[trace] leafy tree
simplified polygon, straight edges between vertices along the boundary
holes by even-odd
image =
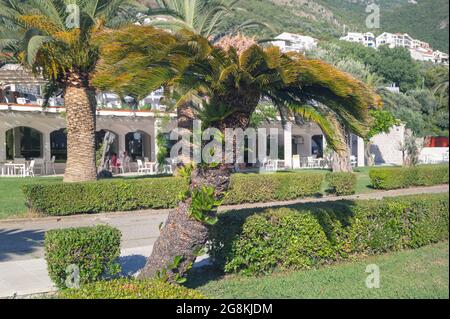
[[[370,114],[374,120],[368,133],[365,140],[365,155],[368,166],[373,166],[374,164],[371,152],[371,146],[372,144],[371,139],[375,136],[382,133],[388,134],[390,132],[391,128],[395,126],[400,124],[400,121],[390,112],[385,110],[379,109],[370,110]]]
[[[328,51],[329,58],[335,62],[350,59],[356,60],[368,66],[371,72],[375,73],[382,77],[389,84],[394,83],[398,85],[403,92],[416,88],[420,81],[420,73],[419,64],[412,59],[408,50],[404,48],[390,48],[386,46],[382,46],[377,50],[366,47],[360,44],[342,41],[326,43],[321,45],[323,50]]]
[[[4,42],[2,49],[12,50],[21,58],[22,62],[32,68],[35,72],[40,73],[50,82],[48,96],[52,94],[53,90],[62,89],[65,100],[68,144],[67,149],[68,155],[64,181],[69,182],[93,180],[97,178],[95,155],[95,110],[96,104],[95,91],[90,82],[90,77],[99,59],[99,51],[93,40],[105,27],[105,23],[113,21],[119,25],[122,20],[117,18],[125,9],[129,1],[123,0],[100,0],[96,1],[74,0],[29,0],[25,1],[15,0],[0,0],[0,16],[2,23],[2,29],[14,29],[15,34]],[[79,22],[76,15],[72,21],[67,5],[76,5],[79,9]],[[126,17],[125,13],[121,17]]]
[[[102,39],[102,60],[94,81],[98,87],[120,92],[133,90],[138,94],[143,94],[161,86],[174,87],[179,95],[178,102],[182,103],[187,100],[197,101],[195,108],[199,117],[224,134],[225,128],[246,129],[261,99],[265,98],[275,106],[286,121],[298,113],[303,118],[317,122],[324,133],[329,145],[339,153],[344,148],[345,141],[335,134],[335,123],[340,123],[359,136],[366,136],[370,124],[369,107],[378,104],[378,97],[361,82],[321,61],[307,59],[301,54],[284,54],[276,47],[263,48],[257,45],[250,46],[239,55],[234,47],[224,48],[214,46],[206,38],[184,31],[174,35],[151,27],[130,26],[115,32],[108,32]],[[207,224],[215,220],[215,211],[229,187],[231,170],[235,166],[225,163],[223,157],[219,157],[215,163],[201,164],[191,170],[189,192],[183,195],[177,209],[171,212],[151,255],[140,276],[147,277],[163,272],[174,280],[189,269],[196,257],[196,253],[204,246],[208,238]],[[176,272],[169,266],[178,260]]]

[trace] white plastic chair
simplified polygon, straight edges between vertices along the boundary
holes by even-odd
[[[299,169],[301,168],[300,155],[293,155],[292,160],[293,169]]]
[[[35,176],[34,172],[35,160],[31,160],[31,161],[28,167],[26,167],[25,172],[25,174],[23,175],[33,177]]]
[[[315,164],[314,159],[312,156],[308,156],[307,159],[307,167],[310,168],[314,168]]]
[[[143,160],[137,159],[138,169],[138,173],[145,173],[145,168],[142,161]]]

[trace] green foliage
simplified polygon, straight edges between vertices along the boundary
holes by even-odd
[[[331,189],[331,192],[338,196],[342,196],[354,194],[355,192],[357,182],[357,178],[356,174],[352,173],[342,172],[334,172],[327,174],[326,178]]]
[[[59,182],[48,184],[43,183],[27,184],[22,187],[27,205],[32,210],[39,213],[52,216],[59,216],[118,211],[128,211],[141,209],[174,208],[180,200],[184,200],[188,194],[188,179],[182,177],[168,178],[151,178],[131,180],[102,180],[97,182],[75,183],[63,183]],[[290,173],[262,174],[236,174],[231,176],[231,188],[223,202],[230,205],[234,204],[289,200],[304,197],[308,197],[320,193],[323,175],[311,173]],[[185,175],[190,177],[190,172]]]
[[[236,174],[232,176],[229,192],[224,201],[224,204],[234,204],[290,200],[303,197],[313,196],[320,193],[321,187],[323,180],[323,175],[315,173],[277,173],[275,174]]]
[[[186,180],[181,178],[147,178],[149,179],[126,180],[106,180],[97,182],[75,183],[64,183],[27,185],[23,188],[28,206],[34,211],[48,215],[59,216],[89,213],[93,213],[117,211],[126,211],[142,209],[175,207],[178,202],[177,194],[187,189],[188,184]]]
[[[380,109],[370,110],[370,114],[374,120],[370,130],[367,136],[367,139],[370,139],[375,136],[382,133],[389,133],[392,127],[400,124],[400,121],[394,117],[392,113],[388,111]]]
[[[269,272],[277,268],[286,269],[303,269],[314,268],[318,266],[352,258],[357,255],[376,254],[406,248],[414,248],[447,239],[449,229],[448,194],[421,195],[352,202],[344,201],[325,203],[304,204],[286,208],[259,210],[233,211],[219,215],[219,221],[211,230],[211,238],[210,253],[217,265],[227,272],[238,272],[251,275]]]
[[[406,188],[414,186],[428,186],[444,184],[448,184],[449,180],[449,166],[445,164],[443,165],[425,165],[414,167],[404,167],[400,168],[396,167],[378,168],[370,170],[369,174],[373,188],[386,190]]]
[[[184,29],[205,37],[216,39],[228,33],[235,33],[245,29],[260,27],[270,27],[259,20],[247,20],[239,23],[235,22],[227,25],[226,29],[222,28],[227,17],[229,22],[237,12],[244,10],[237,6],[239,1],[233,0],[195,0],[191,1],[179,0],[155,0],[157,8],[149,10],[149,16],[153,17],[150,25],[173,31],[179,31]]]
[[[175,173],[175,176],[187,179],[191,179],[190,178],[195,167],[195,164],[193,163],[188,163],[190,164],[186,164],[183,166],[178,168]]]
[[[157,135],[156,139],[156,143],[158,147],[157,162],[160,166],[166,164],[166,158],[170,156],[169,155],[168,142],[163,133],[159,132]]]
[[[204,296],[200,293],[194,290],[186,288],[159,280],[152,279],[148,280],[127,279],[122,278],[120,279],[105,281],[100,281],[82,286],[80,289],[69,289],[63,290],[58,293],[58,297],[64,299],[204,299]]]
[[[93,227],[73,228],[58,230],[51,230],[46,232],[44,244],[45,248],[45,257],[47,264],[49,275],[53,282],[60,288],[66,288],[66,278],[72,274],[67,272],[68,266],[75,265],[79,270],[79,286],[99,280],[106,275],[112,276],[120,272],[120,265],[116,263],[116,259],[120,256],[120,247],[121,235],[120,231],[110,226],[101,225]]]
[[[99,65],[93,82],[102,90],[111,90],[121,94],[133,94],[137,96],[145,96],[149,92],[161,86],[169,86],[174,88],[177,96],[177,105],[188,102],[195,102],[200,114],[214,114],[218,116],[212,120],[211,126],[237,128],[248,122],[255,111],[261,98],[267,98],[279,111],[293,115],[297,114],[300,106],[302,111],[300,115],[304,115],[305,105],[315,113],[307,119],[314,121],[324,130],[328,145],[335,149],[343,149],[345,142],[328,133],[336,131],[326,115],[333,114],[350,131],[360,136],[366,136],[369,118],[368,110],[372,106],[378,106],[379,100],[372,90],[349,75],[321,61],[307,59],[301,54],[285,54],[275,47],[263,48],[257,45],[252,45],[238,53],[236,48],[223,48],[212,45],[206,38],[187,32],[175,35],[154,28],[133,25],[123,29],[105,34],[100,40],[103,59]],[[209,96],[208,103],[197,103],[205,100],[205,96]]]
[[[217,200],[215,197],[215,188],[211,187],[202,186],[201,188],[197,188],[190,192],[192,200],[189,210],[190,216],[200,222],[212,225],[217,222],[217,218],[211,214],[222,204],[223,200]]]
[[[332,60],[339,61],[351,59],[362,62],[370,68],[370,71],[375,73],[384,78],[387,84],[394,83],[400,86],[401,90],[404,92],[408,90],[416,88],[420,79],[419,66],[418,62],[412,60],[410,53],[407,49],[398,47],[396,48],[380,47],[377,51],[359,44],[342,41],[337,42],[332,42],[324,43],[321,47],[332,52]]]
[[[380,10],[382,14],[381,21],[381,31],[394,33],[399,32],[406,33],[415,38],[429,42],[436,49],[447,52],[449,40],[448,33],[448,14],[449,4],[447,0],[432,0],[411,2],[406,0],[379,0],[375,3],[380,6]],[[367,14],[365,11],[366,5],[375,2],[371,0],[363,0],[359,1],[349,0],[318,0],[314,1],[322,4],[328,9],[332,11],[339,22],[348,26],[354,30],[374,32],[372,30],[367,30],[366,23]]]

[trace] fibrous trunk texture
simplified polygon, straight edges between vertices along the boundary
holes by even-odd
[[[149,278],[157,276],[159,272],[165,270],[169,280],[173,280],[177,274],[184,275],[191,267],[198,255],[195,253],[204,247],[208,239],[208,226],[190,217],[189,210],[192,198],[188,198],[178,204],[177,208],[169,213],[167,221],[161,230],[160,236],[154,245],[152,253],[138,278]],[[215,190],[215,199],[222,199],[229,187],[230,179],[230,169],[224,165],[214,169],[199,167],[195,168],[191,176],[191,180],[189,188],[193,190],[202,186],[212,186]],[[182,256],[182,260],[175,271],[168,267],[178,256]]]
[[[78,75],[74,74],[68,77],[68,84],[66,88],[65,95],[66,120],[67,124],[67,160],[64,178],[64,182],[78,182],[96,180],[97,176],[95,154],[95,134],[96,116],[95,111],[96,107],[95,90],[87,85],[83,84]]]

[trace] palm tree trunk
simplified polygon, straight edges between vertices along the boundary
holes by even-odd
[[[96,118],[95,111],[96,105],[95,90],[87,85],[79,84],[79,76],[75,75],[69,75],[68,85],[65,92],[65,99],[67,130],[67,160],[64,178],[64,182],[79,182],[96,180],[97,176],[95,154],[95,130]]]
[[[197,256],[196,252],[201,250],[205,245],[208,239],[208,226],[205,224],[190,217],[189,209],[192,199],[188,198],[178,204],[177,208],[169,213],[167,221],[161,231],[160,235],[153,248],[152,253],[143,269],[139,275],[140,279],[155,277],[164,273],[168,280],[175,281],[177,275],[182,276],[188,271],[194,262]],[[222,199],[229,187],[231,171],[228,166],[222,165],[217,168],[198,167],[193,170],[189,187],[191,191],[204,185],[213,187],[216,191],[214,195],[217,200]],[[175,269],[171,269],[170,265],[176,260],[174,259],[182,257],[180,264]]]

